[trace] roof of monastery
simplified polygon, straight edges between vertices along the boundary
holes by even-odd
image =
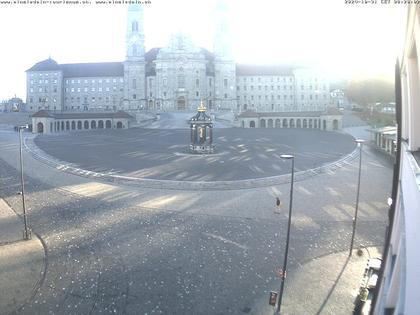
[[[64,78],[77,77],[124,77],[124,62],[111,62],[59,64],[54,60],[50,58],[37,63],[26,71],[62,71]],[[261,76],[268,75],[289,76],[293,76],[293,71],[296,67],[288,65],[262,65],[236,64],[236,75],[243,76]],[[156,75],[154,60],[155,61],[161,48],[156,47],[151,49],[145,53],[146,69],[146,76],[152,76]],[[214,54],[206,49],[201,48],[201,51],[204,55],[208,63],[206,67],[206,74],[211,76],[214,75],[214,71],[211,66],[214,61]]]

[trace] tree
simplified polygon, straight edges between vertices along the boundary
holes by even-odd
[[[350,81],[347,90],[347,96],[350,101],[358,104],[365,107],[372,103],[383,103],[392,102],[395,100],[394,87],[394,83],[390,81],[383,78],[370,78],[361,80],[353,79]]]

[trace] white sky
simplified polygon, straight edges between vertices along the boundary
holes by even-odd
[[[392,77],[395,60],[403,46],[407,5],[381,4],[381,0],[376,5],[346,5],[344,0],[257,0],[228,0],[230,11],[230,26],[233,37],[233,51],[237,63],[293,64],[314,65],[321,68],[334,77],[349,77],[353,75],[386,75]],[[15,95],[26,100],[25,70],[50,56],[59,63],[124,61],[125,53],[126,8],[122,5],[0,5],[0,100],[9,98]],[[145,21],[146,49],[165,46],[171,33],[181,30],[190,35],[197,45],[213,50],[213,18],[212,11],[215,1],[205,0],[152,0],[151,4],[145,5]]]

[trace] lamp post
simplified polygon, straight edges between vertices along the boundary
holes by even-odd
[[[350,247],[349,256],[353,255],[352,254],[354,239],[356,226],[357,220],[359,201],[360,186],[361,172],[362,153],[362,149],[364,141],[365,140],[360,139],[356,139],[355,142],[356,142],[358,147],[359,147],[359,164],[358,179],[357,192],[356,197],[355,214],[353,220],[353,227],[351,240]]]
[[[275,313],[276,315],[280,315],[281,306],[284,288],[284,284],[286,276],[287,264],[288,254],[290,235],[291,222],[292,212],[293,190],[294,178],[294,155],[288,155],[284,154],[280,156],[283,159],[292,161],[292,165],[290,193],[289,209],[288,224],[287,229],[286,244],[284,257],[283,266],[281,277],[281,282],[279,296],[279,300],[277,305],[277,309]]]
[[[19,136],[19,152],[20,160],[21,182],[21,188],[22,204],[24,223],[23,239],[28,240],[31,238],[31,232],[29,226],[28,228],[28,223],[26,211],[25,197],[23,169],[23,155],[22,151],[23,139],[23,134],[22,136],[23,130],[28,129],[28,125],[18,126]]]

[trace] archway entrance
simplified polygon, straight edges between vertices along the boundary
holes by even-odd
[[[338,128],[338,120],[334,119],[333,122],[333,130],[337,130]]]
[[[186,102],[184,97],[179,97],[177,101],[177,110],[185,110],[186,108]]]
[[[42,133],[44,132],[44,128],[43,123],[39,122],[37,125],[37,131],[38,133]]]
[[[255,122],[254,121],[250,121],[250,128],[255,128]]]
[[[116,124],[117,128],[118,129],[122,129],[123,127],[122,122],[117,122],[117,126]]]

